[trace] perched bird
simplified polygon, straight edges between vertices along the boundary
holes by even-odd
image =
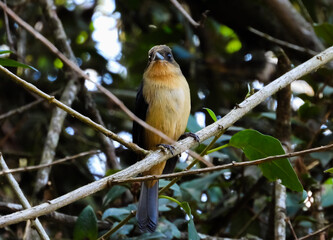
[[[136,97],[136,101],[135,114],[140,118],[150,125],[161,131],[174,140],[178,140],[185,131],[190,111],[190,92],[188,84],[173,56],[171,49],[165,45],[158,45],[150,49],[148,53],[148,63],[143,76],[143,80]],[[158,222],[158,180],[147,181],[142,183],[137,213],[136,216],[139,228],[141,232],[154,232]],[[135,121],[133,124],[133,142],[146,149],[153,150],[159,147],[158,145],[168,143],[159,136],[150,131],[145,129]],[[145,175],[158,175],[173,171],[178,157],[173,157],[167,161],[154,166],[149,170],[143,173]]]

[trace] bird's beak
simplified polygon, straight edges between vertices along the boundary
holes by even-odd
[[[164,60],[164,56],[158,52],[156,52],[154,60]]]

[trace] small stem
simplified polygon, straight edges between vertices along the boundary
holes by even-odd
[[[181,201],[180,203],[177,199],[164,195],[159,195],[159,198],[162,198],[167,199],[176,203],[180,206],[181,206]]]
[[[113,228],[111,229],[106,233],[96,240],[105,240],[107,239],[115,232],[128,222],[131,218],[135,216],[136,212],[137,211],[131,211],[131,213],[129,215]]]
[[[227,144],[225,144],[219,147],[212,149],[208,151],[207,150],[207,154],[208,154],[218,151],[222,149],[230,146],[229,143]]]

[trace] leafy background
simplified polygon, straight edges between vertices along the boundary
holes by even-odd
[[[153,45],[166,44],[173,48],[174,55],[191,87],[192,111],[187,130],[194,132],[214,121],[204,108],[210,108],[218,117],[226,114],[245,98],[251,87],[255,92],[281,74],[277,71],[276,56],[278,45],[249,31],[249,26],[282,40],[317,52],[333,44],[333,1],[291,1],[294,11],[315,30],[315,35],[322,47],[307,39],[298,32],[305,27],[300,24],[296,30],[281,20],[281,13],[274,9],[272,2],[260,0],[252,1],[241,0],[215,1],[182,1],[183,6],[196,19],[204,22],[203,27],[194,28],[169,1],[134,0],[124,1],[115,0],[115,10],[105,7],[108,1],[87,1],[56,0],[57,12],[81,69],[90,69],[90,74],[95,74],[100,83],[120,98],[132,110],[134,106],[136,90],[140,83],[147,60],[147,52]],[[139,235],[133,218],[110,239],[130,238],[135,239],[163,238],[194,239],[198,237],[194,232],[213,236],[239,238],[243,236],[254,236],[266,240],[273,236],[274,212],[273,183],[264,178],[259,168],[253,166],[184,177],[165,194],[178,200],[182,207],[169,199],[160,199],[160,223],[157,232],[151,235]],[[58,221],[49,216],[41,220],[52,239],[94,239],[116,224],[136,208],[134,203],[138,198],[139,184],[125,184],[101,192],[58,210],[66,215],[66,220]],[[333,181],[331,175],[323,171],[332,167],[333,151],[327,151],[290,159],[308,196],[304,201],[303,193],[287,190],[287,214],[298,236],[303,236],[333,221]],[[292,86],[291,146],[295,151],[332,143],[332,101],[333,85],[331,68],[326,67],[304,77],[305,82]],[[10,19],[9,26],[12,42],[8,41],[4,16],[1,10],[0,27],[0,37],[3,49],[10,48],[13,52],[10,58],[30,65],[37,69],[9,68],[13,72],[48,93],[54,93],[58,99],[69,79],[63,63],[34,38]],[[38,164],[41,159],[53,107],[44,102],[24,111],[0,120],[0,148],[10,168]],[[109,159],[103,153],[83,158],[52,167],[48,185],[36,194],[33,190],[36,179],[36,172],[28,171],[14,175],[26,195],[34,203],[42,202],[59,196],[113,172]],[[65,120],[56,151],[55,159],[94,149],[105,151],[98,135],[94,130],[69,116]],[[216,147],[226,144],[234,134],[243,129],[254,129],[264,134],[275,136],[276,116],[276,97],[272,96],[240,120],[216,142]],[[129,118],[103,95],[92,89],[92,97],[107,128],[129,139],[132,123]],[[38,31],[57,45],[53,29],[49,24],[39,1],[7,1],[8,5]],[[3,76],[0,85],[0,113],[2,114],[35,101],[36,97]],[[100,15],[114,20],[106,29],[116,28],[121,49],[118,55],[109,57],[103,53],[95,35],[100,22],[94,21]],[[210,160],[216,165],[245,160],[243,153],[238,148],[228,147],[210,154]],[[7,203],[17,203],[16,197],[3,176],[0,180],[1,215],[14,211]],[[25,222],[0,230],[1,239],[22,239],[25,231]],[[294,67],[311,57],[308,53],[282,47]],[[117,157],[123,169],[133,162],[127,150],[115,143]],[[84,95],[79,93],[72,106],[80,112],[89,116]],[[182,161],[177,166],[177,172],[186,166],[187,162]],[[119,46],[110,40],[108,48],[115,49]],[[198,153],[210,142],[206,141],[197,148]],[[287,227],[287,239],[292,239],[292,234]],[[331,238],[333,234],[330,230],[327,237]],[[161,186],[168,183],[163,179]]]

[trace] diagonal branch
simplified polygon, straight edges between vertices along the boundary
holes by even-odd
[[[164,154],[161,150],[158,150],[153,152],[140,161],[127,168],[112,175],[86,185],[57,198],[29,209],[0,217],[0,227],[2,227],[30,219],[47,214],[72,203],[78,200],[93,194],[108,187],[110,181],[126,179],[148,170],[153,166],[162,162],[171,157],[171,153]],[[196,133],[202,141],[214,136],[224,129],[228,128],[267,98],[288,85],[292,82],[333,60],[333,47],[331,47],[288,72],[246,99],[221,119],[201,130]],[[195,140],[191,138],[186,138],[173,145],[175,149],[173,153],[178,154],[188,149],[196,144]]]
[[[18,84],[30,91],[47,100],[49,103],[54,105],[68,113],[72,116],[76,118],[90,126],[96,130],[117,141],[127,147],[140,154],[147,155],[149,152],[139,147],[135,144],[128,142],[120,137],[116,134],[109,130],[105,128],[101,125],[96,123],[89,118],[81,114],[58,100],[53,96],[51,96],[38,89],[38,88],[22,79],[11,72],[2,66],[0,66],[0,70],[7,75],[10,79],[14,81]]]
[[[24,208],[27,209],[31,208],[31,206],[24,194],[19,186],[19,185],[15,179],[12,174],[7,174],[6,177],[9,183],[13,189],[16,195]],[[49,240],[49,238],[42,225],[38,219],[37,219],[32,220],[32,221],[40,237],[44,240]],[[1,168],[5,171],[9,170],[9,169],[3,157],[1,151],[0,153],[0,164]]]
[[[195,21],[190,15],[182,6],[177,0],[170,0],[171,2],[179,11],[194,27],[198,27],[201,25]]]

